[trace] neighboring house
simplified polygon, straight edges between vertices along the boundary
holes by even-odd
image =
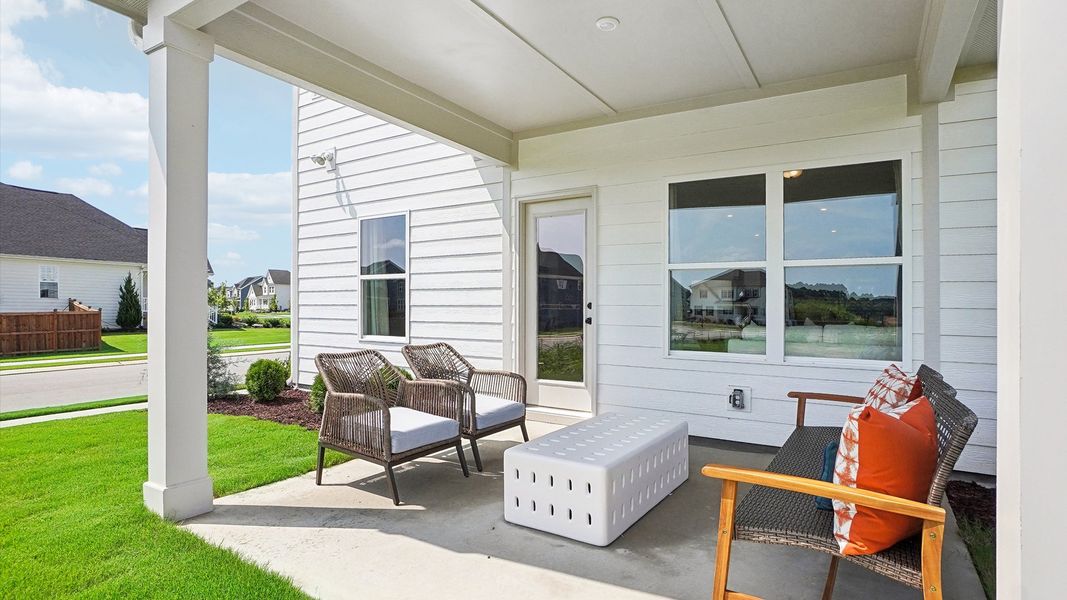
[[[276,298],[278,310],[288,310],[290,306],[290,271],[279,269],[268,269],[266,276],[261,277],[249,287],[247,294],[249,310],[260,311],[269,310],[272,298]]]
[[[147,230],[131,227],[73,195],[26,188],[0,183],[0,312],[48,311],[67,308],[68,297],[102,310],[102,323],[105,328],[116,328],[119,290],[127,274],[131,274],[142,295],[142,306],[146,308],[145,286],[147,282]]]
[[[227,288],[227,298],[240,309],[245,309],[245,302],[254,286],[262,282],[263,275],[245,277]]]

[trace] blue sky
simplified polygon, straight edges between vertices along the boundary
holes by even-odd
[[[82,0],[0,0],[0,178],[4,183],[72,193],[129,224],[142,227],[147,225],[147,58],[129,42],[128,19]],[[290,268],[292,86],[217,56],[210,68],[209,207],[209,257],[216,272],[215,281],[234,281],[246,275],[264,273],[267,268]]]

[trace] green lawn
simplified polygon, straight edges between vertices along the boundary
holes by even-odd
[[[285,579],[241,560],[235,553],[215,547],[147,511],[143,506],[141,484],[146,478],[146,412],[136,411],[48,422],[5,429],[0,439],[0,483],[5,503],[0,515],[0,597],[21,599],[70,597],[87,598],[131,597],[236,598],[306,598]],[[217,497],[304,473],[313,469],[317,432],[246,417],[209,415],[209,470]],[[330,465],[346,460],[335,452],[327,454]]]
[[[146,395],[128,397],[94,401],[59,406],[43,407],[13,411],[5,412],[0,412],[0,421],[4,421],[39,416],[108,407],[139,403],[147,401]]]
[[[996,533],[994,528],[990,527],[975,519],[960,517],[958,521],[959,533],[961,538],[965,541],[985,592],[987,599],[992,600],[996,599]]]
[[[147,352],[147,334],[143,332],[103,333],[101,348],[97,350],[34,354],[0,358],[0,370],[4,363],[61,358],[86,357],[121,354],[142,354]],[[216,330],[210,332],[210,336],[224,348],[260,344],[278,344],[290,342],[290,330],[283,328],[247,328]]]

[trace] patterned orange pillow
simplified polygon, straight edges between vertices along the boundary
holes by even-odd
[[[862,404],[851,411],[841,435],[834,475],[834,483],[856,488],[879,492],[918,501],[925,501],[931,485],[938,456],[935,417],[932,405],[924,396],[902,406],[880,410]],[[886,549],[921,530],[920,520],[862,506],[834,499],[834,533],[843,555],[871,554]]]
[[[884,370],[867,393],[864,404],[871,406],[879,410],[896,408],[916,399],[922,395],[922,386],[918,379],[908,375],[896,365],[892,364]]]

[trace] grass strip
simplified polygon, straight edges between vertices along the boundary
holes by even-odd
[[[0,421],[3,421],[71,412],[139,403],[148,401],[146,395],[127,397],[93,401],[60,406],[43,407],[4,412],[0,412]]]

